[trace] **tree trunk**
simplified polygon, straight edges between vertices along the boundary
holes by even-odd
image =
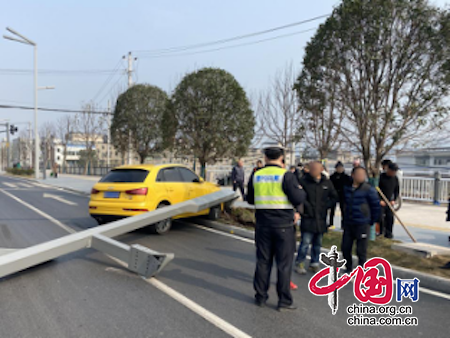
[[[200,176],[204,179],[206,179],[206,163],[205,161],[200,159],[201,169],[201,171]]]
[[[144,164],[145,160],[147,156],[143,154],[139,154],[140,162],[140,164]]]

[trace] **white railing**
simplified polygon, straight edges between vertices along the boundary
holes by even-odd
[[[404,200],[412,200],[432,202],[435,200],[435,189],[436,179],[432,178],[410,177],[403,177],[401,184],[401,195]],[[439,183],[439,191],[437,199],[440,203],[447,203],[448,201],[450,190],[450,179],[441,179]]]
[[[443,203],[447,203],[449,199],[450,195],[450,179],[441,179],[440,184],[439,198],[439,202]]]

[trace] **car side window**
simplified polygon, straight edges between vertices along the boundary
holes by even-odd
[[[199,182],[199,179],[197,175],[190,170],[185,168],[178,168],[179,172],[180,171],[183,182],[188,182],[190,183],[195,182]]]
[[[158,173],[157,181],[162,182],[183,182],[183,181],[180,174],[177,169],[178,168],[166,168],[162,170],[161,170],[159,174]],[[160,174],[162,179],[160,181]]]
[[[156,182],[162,182],[166,181],[164,179],[164,170],[159,170],[159,171],[156,178]]]

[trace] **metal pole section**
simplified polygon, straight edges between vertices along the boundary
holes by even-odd
[[[9,122],[6,122],[6,129],[7,141],[6,162],[6,166],[7,168],[11,168],[10,157],[11,152],[10,147],[11,149],[10,138],[10,127]]]
[[[35,158],[34,165],[35,179],[39,179],[39,147],[38,126],[38,119],[37,115],[38,107],[38,77],[37,54],[37,46],[35,43],[34,48],[34,126],[35,148]],[[45,168],[44,169],[45,172]]]
[[[110,114],[108,114],[107,117],[107,129],[108,127],[107,134],[107,163],[108,171],[110,168],[110,139],[111,135],[110,131],[111,125],[111,118]],[[111,104],[109,99],[108,101],[108,113],[112,113],[111,112]]]
[[[105,237],[112,238],[184,213],[195,213],[221,204],[236,198],[236,194],[230,190],[221,190],[216,192],[183,202],[162,208],[136,216],[120,220],[100,227],[96,227],[79,232],[73,233],[63,237],[23,249],[19,249],[13,252],[7,252],[0,256],[0,278],[23,270],[75,251],[91,247],[98,248],[105,251],[109,254],[125,259],[126,255],[127,247],[124,245],[115,245],[114,241],[105,241]],[[160,257],[160,265],[158,271],[173,255],[159,253],[149,249],[143,249],[134,245],[130,249],[146,254],[147,258],[152,257]],[[133,262],[129,261],[129,268],[133,270],[134,258]],[[0,189],[1,192],[9,196],[9,192]],[[114,251],[114,246],[118,249]],[[154,270],[153,274],[158,272]]]

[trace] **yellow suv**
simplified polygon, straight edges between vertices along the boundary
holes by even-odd
[[[107,174],[92,188],[89,206],[89,213],[100,225],[123,218],[138,215],[162,207],[178,203],[220,190],[218,185],[205,181],[185,166],[173,164],[165,165],[146,165],[124,166],[113,169]],[[204,210],[196,214],[184,214],[175,218],[191,217],[201,215],[207,215],[212,219],[217,219],[220,214],[222,205]],[[173,221],[169,219],[154,224],[149,228],[154,232],[160,234],[168,233]]]

